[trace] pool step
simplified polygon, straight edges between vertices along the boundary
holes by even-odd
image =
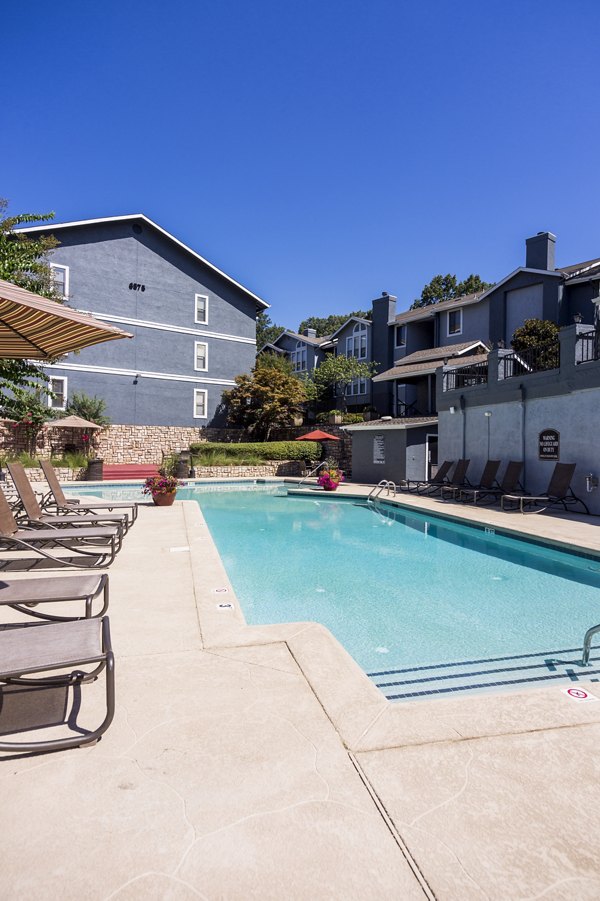
[[[369,673],[369,677],[389,700],[415,700],[431,697],[505,690],[549,683],[569,685],[589,681],[600,681],[600,649],[591,655],[589,668],[581,666],[581,647],[528,654],[416,666],[411,668],[401,668]]]

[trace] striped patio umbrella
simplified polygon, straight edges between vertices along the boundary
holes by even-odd
[[[0,279],[0,358],[46,360],[58,357],[65,353],[115,339],[134,336],[115,327],[97,320],[93,316],[77,311]]]

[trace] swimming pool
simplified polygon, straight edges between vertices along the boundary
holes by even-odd
[[[560,685],[600,677],[600,653],[592,652],[592,668],[579,667],[583,635],[588,627],[600,620],[600,560],[566,552],[389,505],[382,505],[383,516],[355,500],[324,497],[287,497],[280,487],[226,484],[180,489],[179,499],[197,499],[249,624],[315,620],[326,625],[386,695],[396,701],[460,691],[498,690],[552,682]]]

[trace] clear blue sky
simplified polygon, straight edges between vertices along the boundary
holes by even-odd
[[[269,302],[274,322],[294,328],[302,318],[365,308],[384,290],[397,295],[404,310],[435,273],[478,274],[495,281],[524,262],[524,239],[542,229],[556,232],[558,265],[600,256],[599,191],[598,43],[600,6],[596,0],[522,0],[408,3],[401,0],[169,0],[104,0],[98,3],[35,0],[3,8],[3,74],[0,196],[9,198],[12,212],[54,210],[58,221],[143,212]]]

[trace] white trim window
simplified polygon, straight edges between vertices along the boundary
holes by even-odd
[[[365,323],[356,323],[354,327],[352,336],[346,337],[346,356],[355,358],[359,360],[365,360],[367,357],[367,327]]]
[[[195,322],[204,325],[208,325],[209,319],[208,320],[209,306],[209,297],[201,294],[195,294]]]
[[[298,341],[296,344],[296,349],[290,353],[290,357],[292,368],[294,372],[303,372],[307,370],[307,346],[305,342]]]
[[[206,342],[194,342],[195,349],[194,356],[194,367],[196,371],[208,371],[208,346]]]
[[[48,389],[51,393],[47,397],[48,407],[54,410],[65,410],[67,405],[67,385],[68,381],[66,377],[55,377],[53,376],[49,378]]]
[[[207,411],[208,391],[205,389],[194,389],[194,403],[193,418],[207,419]]]
[[[452,310],[447,312],[447,336],[453,336],[462,334],[462,311],[461,307],[460,309]]]
[[[395,325],[395,348],[401,348],[406,346],[406,325]]]
[[[50,263],[50,267],[55,290],[64,299],[68,298],[69,288],[69,266]]]
[[[350,396],[363,395],[367,393],[367,383],[365,379],[355,379],[347,385],[346,392],[346,396]]]

